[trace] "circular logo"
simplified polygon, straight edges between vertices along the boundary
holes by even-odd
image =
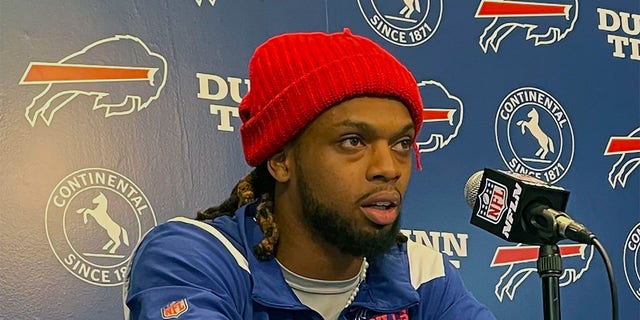
[[[630,232],[625,242],[625,246],[623,256],[624,270],[628,285],[638,300],[640,300],[640,272],[638,259],[640,251],[640,222]]]
[[[379,35],[386,40],[396,45],[403,46],[416,46],[425,42],[433,36],[437,29],[440,23],[442,15],[442,0],[407,0],[401,1],[371,0],[358,0],[359,7],[365,19],[372,29]]]
[[[571,124],[563,108],[555,98],[546,92],[537,88],[526,87],[515,90],[507,95],[501,103],[496,114],[495,125],[495,136],[499,152],[504,162],[511,171],[532,176],[548,183],[554,183],[560,180],[566,173],[571,165],[574,153],[574,138]]]
[[[45,212],[45,225],[48,241],[56,257],[65,268],[75,276],[84,281],[98,286],[115,286],[124,283],[127,266],[135,246],[147,231],[157,225],[155,215],[147,199],[138,186],[126,177],[111,170],[99,168],[87,168],[73,172],[61,180],[50,195]]]

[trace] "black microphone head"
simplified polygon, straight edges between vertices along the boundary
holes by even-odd
[[[531,227],[531,208],[537,203],[562,212],[566,206],[569,193],[562,188],[548,184],[534,177],[517,173],[486,168],[474,173],[468,180],[465,186],[465,200],[473,210],[470,223],[507,241],[534,244],[540,244],[558,240],[555,234],[542,234],[536,229]]]
[[[464,188],[464,194],[466,202],[470,208],[474,207],[479,191],[482,180],[482,178],[484,171],[480,170],[471,175],[467,181]]]

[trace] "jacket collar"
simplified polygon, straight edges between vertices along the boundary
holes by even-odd
[[[366,279],[361,285],[358,295],[352,305],[369,309],[380,312],[390,312],[406,308],[419,302],[419,296],[411,284],[409,274],[409,268],[406,245],[392,247],[389,252],[381,256],[373,258],[368,258],[369,267]],[[305,310],[309,308],[302,304],[285,281],[280,267],[275,259],[263,261],[257,259],[253,253],[253,247],[263,239],[263,234],[255,220],[256,208],[256,203],[254,202],[237,209],[236,216],[245,248],[253,285],[252,297],[256,302],[269,307],[293,310]]]

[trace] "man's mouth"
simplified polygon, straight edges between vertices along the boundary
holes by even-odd
[[[379,225],[387,225],[393,223],[396,219],[398,215],[400,200],[400,196],[395,192],[381,192],[373,195],[364,200],[361,204],[361,209],[369,220]]]

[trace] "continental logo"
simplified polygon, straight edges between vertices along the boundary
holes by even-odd
[[[372,29],[380,36],[387,41],[395,45],[408,47],[422,44],[429,40],[435,33],[439,26],[441,21],[443,9],[443,0],[358,0],[359,7],[364,18]]]
[[[92,110],[104,110],[105,117],[128,115],[146,108],[159,97],[166,82],[167,61],[164,57],[154,52],[139,38],[129,35],[117,35],[110,38],[102,39],[88,45],[82,49],[67,56],[56,62],[31,62],[27,67],[18,85],[47,85],[44,89],[34,97],[25,110],[25,117],[31,126],[35,126],[39,119],[48,127],[52,122],[55,114],[62,108],[68,105],[83,107],[89,105]]]
[[[623,254],[623,259],[625,276],[628,284],[636,299],[640,300],[640,261],[639,257],[640,249],[640,222],[631,229],[625,243]]]
[[[114,171],[101,168],[87,168],[73,172],[62,179],[51,192],[45,212],[45,224],[48,241],[53,252],[62,265],[72,274],[85,282],[100,286],[117,286],[124,282],[128,263],[130,259],[135,245],[147,231],[157,224],[156,217],[148,200],[140,188],[128,178]]]
[[[554,183],[560,180],[566,173],[570,167],[574,156],[574,136],[571,123],[563,107],[557,99],[548,93],[538,88],[530,87],[523,87],[513,91],[506,96],[500,104],[495,118],[495,134],[498,150],[504,162],[511,171],[532,176],[548,183]]]

